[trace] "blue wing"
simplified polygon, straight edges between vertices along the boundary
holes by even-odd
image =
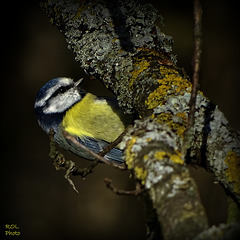
[[[78,136],[76,139],[82,144],[94,152],[97,153],[101,152],[108,144],[108,143],[102,140],[97,140],[93,138],[86,137],[82,139],[81,140]],[[121,150],[116,148],[114,148],[110,150],[104,157],[105,158],[112,162],[119,164],[123,163],[123,154]],[[69,145],[68,151],[69,150],[82,157],[89,159],[94,159],[94,157],[82,149],[77,146],[72,141],[68,140],[67,141]]]
[[[96,153],[98,153],[102,151],[108,144],[108,143],[102,140],[97,140],[93,138],[85,138],[82,140],[79,138],[77,138],[78,141]],[[111,161],[118,163],[123,163],[122,152],[120,149],[114,148],[110,150],[104,157]]]

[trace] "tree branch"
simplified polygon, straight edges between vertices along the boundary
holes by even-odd
[[[195,107],[195,120],[191,134],[191,142],[187,149],[187,155],[183,152],[184,136],[188,122],[191,91],[197,92],[197,83],[193,89],[190,81],[182,69],[177,66],[175,57],[171,54],[172,38],[161,32],[158,26],[154,25],[155,20],[160,17],[151,5],[141,5],[132,0],[111,2],[101,0],[72,2],[53,0],[42,3],[42,7],[46,10],[51,22],[56,25],[65,36],[69,48],[75,53],[75,58],[88,73],[103,81],[107,87],[116,94],[121,108],[128,113],[137,112],[141,120],[136,121],[134,126],[128,133],[121,145],[125,151],[126,163],[136,178],[148,192],[149,196],[157,213],[158,219],[161,224],[164,239],[173,239],[178,236],[191,238],[208,227],[207,221],[203,206],[201,204],[196,186],[188,171],[185,162],[204,167],[208,170],[213,172],[216,178],[233,197],[236,202],[240,204],[240,176],[239,172],[240,158],[240,135],[230,129],[227,121],[222,112],[199,91],[196,96]],[[197,62],[195,72],[198,76],[200,62]]]
[[[202,12],[202,8],[200,2],[200,0],[195,0],[193,1],[194,11],[194,42],[193,63],[193,75],[192,88],[191,95],[189,103],[189,108],[190,106],[188,117],[188,121],[186,129],[187,132],[194,124],[194,116],[196,101],[197,94],[199,87],[199,75],[200,71],[201,55],[202,52],[201,47],[201,42],[202,42],[201,38],[202,34],[201,28],[202,22],[201,24]]]
[[[141,186],[138,182],[136,185],[136,188],[133,190],[122,190],[118,189],[112,184],[112,180],[108,178],[105,178],[104,181],[105,185],[106,183],[107,188],[108,188],[115,193],[119,195],[134,195],[136,196],[140,194],[143,190],[142,191]]]
[[[156,210],[161,227],[164,239],[181,239],[192,238],[202,231],[208,226],[205,212],[200,200],[197,187],[190,175],[188,169],[184,163],[184,156],[178,151],[177,140],[175,136],[167,126],[159,124],[154,120],[149,118],[142,121],[136,121],[133,129],[124,137],[126,160],[127,165],[134,169],[134,174],[141,182],[149,192],[150,198],[153,202],[153,206]]]

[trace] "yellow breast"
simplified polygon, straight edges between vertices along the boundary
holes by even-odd
[[[96,96],[92,94],[88,93],[82,100],[77,103],[67,111],[62,123],[63,129],[71,134],[79,137],[84,138],[85,136],[104,140],[108,142],[112,142],[124,131],[125,127],[123,121],[121,120],[122,114],[116,111],[110,106],[106,100],[98,100]]]

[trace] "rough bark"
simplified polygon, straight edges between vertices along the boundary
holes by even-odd
[[[176,57],[171,54],[172,38],[161,32],[158,26],[154,25],[155,20],[160,17],[151,5],[141,5],[134,1],[62,1],[56,0],[42,3],[42,7],[46,10],[51,22],[56,25],[65,37],[69,48],[74,52],[76,61],[90,74],[103,81],[107,87],[116,94],[121,108],[128,113],[136,111],[141,120],[137,120],[133,128],[129,131],[122,144],[124,150],[127,165],[148,192],[149,196],[156,211],[161,227],[164,239],[191,238],[207,228],[207,221],[203,206],[201,204],[197,188],[187,169],[186,164],[194,164],[205,168],[214,173],[216,180],[220,182],[237,203],[240,204],[240,179],[239,175],[240,157],[240,134],[231,130],[222,112],[199,91],[196,100],[195,121],[187,140],[184,138],[189,110],[189,101],[191,93],[191,84],[184,71],[176,65]]]

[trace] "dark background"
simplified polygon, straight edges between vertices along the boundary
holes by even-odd
[[[85,76],[84,88],[96,94],[101,95],[107,94],[106,89],[96,80],[90,80],[83,72],[75,61],[72,53],[67,49],[64,37],[56,28],[51,25],[46,15],[40,8],[37,2],[30,1],[23,6],[23,1],[7,2],[2,6],[1,23],[2,60],[1,64],[3,73],[1,80],[1,134],[2,138],[1,153],[1,194],[0,225],[1,235],[5,230],[5,224],[18,224],[22,239],[145,239],[145,216],[143,203],[135,197],[117,196],[106,188],[103,182],[104,177],[110,177],[118,188],[134,189],[134,181],[129,178],[130,173],[116,170],[102,164],[96,167],[94,174],[88,176],[84,181],[80,178],[73,178],[80,193],[75,193],[64,177],[64,172],[55,170],[48,156],[49,146],[49,140],[47,136],[38,125],[33,110],[35,95],[38,89],[50,79],[60,76],[67,76],[76,79]],[[203,53],[201,75],[201,88],[206,96],[218,104],[234,128],[240,130],[239,117],[240,90],[239,77],[239,37],[238,2],[220,1],[204,1],[203,8]],[[191,62],[193,42],[193,32],[192,1],[151,1],[163,17],[165,26],[160,26],[162,31],[167,34],[173,36],[175,42],[173,52],[178,55],[178,65],[183,67],[191,76]],[[224,192],[218,184],[214,184],[214,176],[200,169],[191,169],[193,174],[199,186],[201,196],[209,217],[210,224],[217,224],[226,220],[226,198]],[[89,162],[68,154],[67,156],[78,161],[80,166],[86,166]]]

